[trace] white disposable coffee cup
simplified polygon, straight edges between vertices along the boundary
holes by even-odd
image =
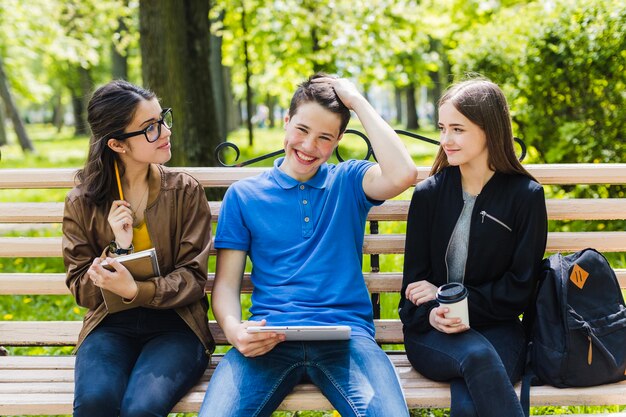
[[[468,291],[462,283],[450,283],[442,285],[438,288],[436,298],[439,303],[442,307],[446,307],[450,310],[445,315],[446,318],[461,318],[461,323],[469,326],[468,301],[467,303]]]

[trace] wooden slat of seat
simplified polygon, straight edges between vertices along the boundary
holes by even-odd
[[[65,284],[65,274],[61,273],[0,273],[0,295],[33,295],[37,294],[56,295],[68,295],[69,291]],[[394,273],[364,273],[364,278],[370,292],[374,293],[397,292],[400,290],[402,281],[402,272]],[[617,269],[615,271],[620,287],[626,288],[626,269]],[[247,272],[242,283],[242,292],[249,293],[252,291],[252,286],[249,276]],[[209,279],[205,290],[210,293],[212,290],[214,277],[214,273],[209,273]]]
[[[528,164],[524,167],[543,184],[621,184],[626,183],[626,164],[622,163],[614,164]],[[0,189],[27,188],[73,188],[76,169],[66,168],[43,168],[41,169],[0,169]],[[235,181],[258,174],[269,169],[260,167],[254,168],[246,167],[238,168],[204,167],[195,168],[185,167],[177,167],[176,169],[186,171],[195,177],[206,187],[227,187]],[[430,167],[419,166],[417,180],[422,180],[428,177]]]
[[[16,356],[8,355],[10,356],[0,356],[0,369],[12,370],[17,369],[24,370],[35,369],[33,370],[44,369],[49,369],[53,370],[58,369],[62,370],[73,369],[75,362],[75,357],[72,355],[60,355],[50,356],[38,355],[28,356],[24,355]],[[2,374],[0,374],[0,382],[8,382],[2,378]]]
[[[64,202],[0,202],[0,224],[4,223],[13,224],[33,224],[34,229],[38,224],[55,223],[62,223],[64,206]],[[217,221],[222,202],[216,201],[210,201],[209,205],[212,215],[212,220]]]
[[[626,252],[626,232],[552,232],[548,233],[547,252],[573,252],[590,247],[602,252]]]
[[[62,257],[61,241],[61,237],[0,237],[0,257]]]
[[[65,273],[2,273],[0,276],[0,295],[65,295],[70,294],[65,282]]]
[[[618,164],[593,164],[589,163],[583,164],[574,163],[572,164],[529,164],[524,167],[542,184],[548,185],[557,184],[621,184],[626,183],[626,164],[622,163]]]
[[[548,234],[547,252],[574,252],[585,247],[592,247],[602,252],[626,252],[626,232],[552,232]],[[58,257],[62,256],[60,237],[0,237],[0,257]],[[364,239],[363,254],[402,254],[404,250],[405,234],[393,234],[373,235],[367,234]],[[215,250],[211,249],[211,255],[215,255]]]
[[[65,274],[61,273],[0,273],[0,295],[32,295],[36,294],[59,295],[66,295],[70,294],[68,289],[65,284]],[[402,273],[364,273],[363,276],[370,292],[380,293],[381,292],[396,292],[400,290],[402,279]],[[246,273],[242,282],[242,292],[249,293],[252,291],[252,285],[250,281],[250,274]],[[214,273],[209,273],[206,288],[207,293],[212,292],[214,280]]]
[[[615,198],[611,199],[547,199],[546,202],[549,220],[613,220],[626,218],[626,199]],[[16,202],[6,203],[0,202],[0,223],[21,223],[25,224],[56,223],[61,223],[63,214],[63,202]],[[368,220],[385,221],[406,221],[409,204],[409,200],[390,200],[379,206],[373,207],[368,216]],[[218,220],[221,202],[212,200],[209,204],[214,222]]]
[[[62,413],[71,413],[71,406],[73,398],[73,369],[56,370],[60,358],[34,356],[27,359],[37,364],[37,369],[28,368],[22,372],[30,378],[22,378],[21,382],[4,379],[0,380],[0,413],[5,414],[17,414]],[[553,405],[592,405],[623,404],[626,400],[626,381],[597,387],[560,389],[548,386],[531,387],[531,406]],[[396,368],[410,408],[449,407],[450,395],[448,384],[428,380],[412,369],[404,353],[389,352],[389,357]],[[333,408],[314,385],[301,383],[284,401],[278,409],[283,410],[327,410]],[[219,355],[212,360],[212,364],[201,379],[179,403],[173,411],[180,412],[197,412],[204,397],[209,378],[220,359]],[[17,362],[16,358],[0,357],[0,368],[20,370],[6,363]],[[73,365],[74,357],[62,357],[65,364]],[[518,383],[517,388],[518,393],[520,388]],[[47,366],[52,369],[46,371]]]
[[[0,321],[0,345],[15,346],[73,346],[77,339],[82,323],[81,321]],[[376,338],[379,343],[390,344],[403,343],[402,337],[401,324],[399,320],[375,320],[376,332]],[[228,344],[223,332],[216,322],[210,322],[210,329],[217,344],[222,345]]]
[[[75,184],[74,180],[76,169],[68,168],[51,168],[21,169],[0,169],[0,189],[35,189],[72,188]],[[239,168],[233,169],[209,167],[194,168],[188,167],[175,168],[189,173],[199,180],[204,187],[226,187],[241,179],[256,175],[267,170],[267,168]]]
[[[602,252],[626,252],[626,232],[552,232],[548,233],[547,252],[574,252],[583,248],[592,247]],[[401,234],[386,234],[384,235],[366,235],[364,241],[363,254],[404,254],[405,235]]]
[[[602,199],[546,199],[546,206],[549,220],[613,220],[626,219],[626,199],[612,198],[606,198]]]
[[[64,203],[60,202],[14,202],[8,203],[4,202],[0,202],[0,223],[31,223],[35,224],[40,223],[58,223],[62,222],[63,212],[63,207]]]

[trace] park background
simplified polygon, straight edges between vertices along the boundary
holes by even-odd
[[[448,84],[470,73],[480,73],[502,86],[510,104],[515,134],[530,147],[524,163],[574,163],[623,162],[626,144],[626,3],[621,0],[254,0],[0,0],[0,168],[81,167],[86,159],[89,131],[85,122],[86,104],[94,89],[112,79],[123,78],[155,90],[163,106],[174,108],[173,157],[169,166],[215,166],[214,147],[227,140],[238,144],[243,160],[282,148],[282,119],[296,86],[314,72],[323,71],[351,78],[392,126],[436,138],[437,99]],[[0,296],[0,320],[80,320],[85,312],[68,296]],[[546,187],[547,195],[562,197],[624,197],[624,185]],[[62,260],[1,258],[1,272],[63,272]],[[625,230],[625,221],[550,221],[550,231]],[[67,190],[1,190],[0,201],[62,201]],[[417,165],[430,165],[437,147],[403,138]],[[25,231],[17,226],[0,229],[4,236],[60,236],[60,226]],[[342,154],[358,157],[365,154],[359,139],[347,138],[342,145]],[[397,298],[383,300],[382,318],[396,318]],[[608,254],[613,268],[626,268],[624,254]],[[448,415],[442,410],[414,410],[414,416]],[[70,348],[29,348],[31,354],[58,350],[69,352]],[[389,256],[381,261],[395,264],[398,271],[402,256]],[[404,225],[390,224],[384,226],[400,232]],[[331,414],[302,412],[301,417]],[[352,120],[350,127],[359,129],[358,120]],[[23,352],[24,348],[10,348],[11,353]],[[232,152],[223,157],[233,163]],[[410,199],[410,190],[400,198]],[[566,407],[553,412],[567,413]]]

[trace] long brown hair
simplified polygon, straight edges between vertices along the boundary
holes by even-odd
[[[494,83],[484,78],[473,78],[452,85],[444,93],[438,103],[439,107],[448,102],[452,104],[459,112],[472,122],[480,127],[485,133],[488,152],[488,162],[489,168],[497,172],[509,174],[521,174],[537,181],[522,165],[515,154],[510,114],[506,99],[501,89]],[[431,170],[432,176],[449,165],[445,152],[440,147]]]
[[[142,100],[149,101],[157,97],[152,91],[142,88],[123,80],[115,80],[97,89],[91,98],[88,105],[88,121],[91,131],[91,135],[87,160],[84,167],[76,173],[76,178],[83,185],[86,198],[92,203],[100,207],[110,204],[114,198],[110,191],[116,189],[114,162],[117,158],[120,169],[123,173],[123,166],[114,152],[107,145],[108,140],[112,135],[122,133],[131,122],[135,114],[138,105]]]

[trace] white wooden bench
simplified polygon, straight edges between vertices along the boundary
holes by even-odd
[[[0,357],[0,415],[41,415],[72,414],[74,356],[9,355]],[[81,326],[80,321],[0,321],[0,346],[73,346]],[[545,185],[558,184],[626,184],[626,164],[566,164],[562,165],[527,165],[528,170]],[[626,381],[620,383],[589,388],[561,389],[550,387],[533,387],[531,391],[531,406],[554,405],[626,405]],[[363,253],[372,257],[373,270],[363,272],[372,296],[387,293],[399,293],[402,277],[401,270],[378,271],[377,255],[402,254],[404,249],[404,235],[391,233],[368,233],[364,243]],[[426,379],[413,370],[402,351],[388,351],[389,355],[397,369],[410,408],[448,408],[450,401],[449,386]],[[626,220],[626,198],[568,199],[550,199],[546,200],[550,220]],[[548,238],[548,252],[571,252],[587,247],[593,247],[603,252],[626,252],[626,231],[602,231],[598,232],[551,232]],[[10,228],[14,225],[33,227],[61,223],[63,202],[0,202],[0,226]],[[0,269],[0,297],[15,295],[68,295],[63,273],[6,273]],[[74,170],[70,169],[0,169],[0,193],[5,189],[68,189],[72,187]],[[61,237],[4,237],[0,236],[0,263],[4,258],[61,257]],[[242,178],[257,174],[266,168],[187,168],[188,172],[198,178],[205,187],[225,187]],[[280,405],[280,410],[319,410],[332,409],[331,405],[313,385],[301,384]],[[406,220],[409,200],[392,200],[372,210],[369,217],[371,231],[382,230],[378,222],[401,222]],[[221,356],[215,354],[204,377],[176,406],[176,412],[194,412],[198,410],[211,375]],[[401,322],[397,319],[376,319],[377,341],[382,344],[402,344]],[[211,323],[211,329],[219,345],[228,344],[216,323]],[[626,290],[626,269],[616,269],[620,286]],[[427,178],[429,167],[419,167],[418,181]],[[210,202],[211,210],[217,221],[220,202]],[[213,275],[209,275],[207,294],[211,291]],[[247,278],[243,288],[249,292],[252,286]],[[0,319],[6,312],[0,312]]]

